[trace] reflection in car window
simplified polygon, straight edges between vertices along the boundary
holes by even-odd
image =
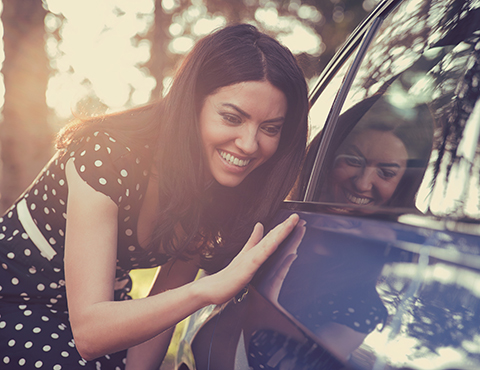
[[[480,219],[479,188],[480,157],[478,153],[480,110],[479,94],[480,64],[480,3],[476,1],[443,1],[440,6],[436,1],[404,1],[386,18],[367,52],[342,109],[324,166],[315,200],[333,203],[332,209],[338,211],[372,212],[371,206],[410,208],[435,215]],[[392,174],[385,170],[385,164],[394,165],[402,156],[395,158],[395,137],[402,142],[407,155],[404,175],[386,178]],[[369,146],[370,157],[359,149],[358,145]],[[344,187],[335,187],[334,181],[343,177]],[[315,154],[314,139],[306,166]],[[379,148],[374,154],[373,145],[384,145],[384,154]],[[347,186],[347,172],[352,175]],[[370,184],[365,183],[371,174]]]

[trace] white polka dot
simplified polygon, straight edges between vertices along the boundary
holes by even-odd
[[[19,365],[21,366],[25,365],[26,361],[24,358],[21,358],[18,362]]]
[[[41,368],[43,366],[43,362],[39,360],[39,361],[36,362],[35,365],[36,368]]]
[[[84,156],[86,154],[86,150],[85,150],[81,152],[80,155],[80,156]]]
[[[52,333],[51,336],[53,339],[58,339],[59,337],[60,336],[56,333]]]
[[[0,329],[2,329],[6,327],[6,322],[5,321],[1,321],[0,324]]]
[[[49,321],[49,318],[46,316],[42,316],[41,320],[42,318],[42,321],[47,322]]]
[[[45,285],[40,283],[40,284],[37,285],[37,290],[39,291],[43,291],[45,289]]]
[[[19,279],[15,277],[11,279],[11,281],[12,285],[18,285],[19,283]]]
[[[42,348],[44,352],[49,352],[51,350],[51,346],[50,345],[46,345]]]
[[[97,167],[101,167],[103,164],[104,163],[100,160],[96,160],[94,163],[95,166]]]
[[[116,141],[114,138],[110,137],[109,136],[109,140],[113,142],[117,142]]]
[[[17,307],[21,310],[23,310],[27,308],[27,305],[20,305]]]
[[[42,198],[44,201],[48,200],[48,198],[47,194],[44,194],[42,197]]]
[[[65,181],[62,179],[59,180],[59,185],[62,186],[65,184]]]
[[[27,249],[26,250],[25,248],[24,253],[26,256],[30,256],[31,254],[31,250]]]
[[[22,235],[21,235],[23,239],[27,240],[29,238],[27,234],[26,233],[22,233]]]
[[[360,327],[360,324],[358,322],[354,322],[354,326],[359,327]]]
[[[124,169],[122,169],[120,173],[122,177],[126,177],[128,176],[128,172]]]
[[[19,230],[13,230],[15,231],[11,234],[14,236],[18,235],[19,234]]]
[[[354,313],[356,311],[352,308],[348,308],[348,310],[350,313]]]
[[[69,354],[67,351],[62,351],[61,354],[61,356],[66,358],[67,356],[68,358]]]
[[[32,211],[36,209],[36,204],[34,203],[33,202],[30,206],[30,208]]]
[[[34,345],[33,344],[31,341],[27,341],[24,346],[26,346],[24,347],[28,349],[30,348]]]
[[[53,245],[57,244],[56,243],[56,240],[52,237],[50,238],[49,239],[49,243]]]
[[[25,310],[24,313],[25,316],[30,316],[32,313],[32,311],[30,310]]]
[[[135,251],[136,247],[132,245],[128,247],[128,250],[131,251]]]
[[[367,321],[365,321],[367,325],[370,325],[371,323],[372,322],[368,319],[365,320]]]
[[[99,178],[99,182],[101,185],[105,185],[107,184],[107,180],[104,178]]]
[[[38,189],[35,189],[33,193],[34,193],[35,196],[37,196],[39,192]]]
[[[109,147],[107,147],[107,150],[108,154],[111,154],[111,148]]]
[[[19,323],[15,326],[15,330],[19,331],[23,328],[23,324]]]
[[[95,144],[94,150],[96,151],[100,150],[101,146],[99,144]]]
[[[129,205],[125,206],[124,209],[128,211],[129,209],[130,211],[131,206]]]
[[[51,283],[50,284],[50,288],[55,289],[58,287],[58,284],[54,282],[53,282]]]
[[[7,356],[6,355],[3,359],[3,361],[6,365],[7,364],[10,362],[10,358]]]
[[[81,165],[79,170],[81,170],[79,171],[83,173],[86,169],[85,165]]]
[[[13,252],[9,252],[7,255],[8,258],[10,259],[14,259],[15,258],[15,254]]]
[[[64,231],[61,229],[58,230],[59,235],[63,237],[64,235]]]
[[[0,234],[0,240],[1,240],[5,238],[5,234],[1,233]]]
[[[48,215],[50,212],[50,210],[46,207],[44,207],[44,213]]]
[[[128,190],[127,188],[125,193],[128,198],[129,195],[129,188]]]
[[[57,364],[58,365],[54,365],[53,370],[61,370],[62,368],[62,366]]]
[[[15,346],[15,341],[16,340],[12,339],[8,342],[8,346],[11,347]]]
[[[125,233],[127,236],[131,236],[133,233],[134,232],[130,229],[127,229],[125,232]]]
[[[12,218],[13,214],[13,213],[14,212],[10,211],[7,216],[8,218]]]
[[[37,327],[36,327],[32,329],[32,332],[36,334],[40,333],[41,332],[41,328]]]
[[[33,266],[29,268],[29,272],[32,274],[34,274],[38,271],[36,271],[36,267]]]
[[[53,188],[51,192],[53,193],[51,194],[55,196],[56,194],[56,190],[54,189]]]
[[[122,181],[119,177],[117,180],[117,182],[121,185],[122,185]]]

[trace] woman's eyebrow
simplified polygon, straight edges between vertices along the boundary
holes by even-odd
[[[382,167],[388,167],[401,168],[401,165],[395,162],[381,162],[377,163],[377,166]],[[367,160],[367,159],[356,145],[351,145],[350,149],[357,155]]]
[[[393,163],[378,163],[378,166],[381,167],[391,167],[400,168],[401,166],[397,163],[391,162]]]
[[[249,119],[251,118],[251,115],[246,112],[240,108],[236,105],[231,103],[222,103],[221,105],[223,106],[232,108],[245,117]]]
[[[236,105],[231,103],[222,103],[221,105],[225,107],[229,107],[235,110],[240,114],[249,119],[251,118],[251,115],[246,112]],[[281,116],[279,117],[264,121],[263,123],[268,123],[281,122],[285,121],[285,117]]]

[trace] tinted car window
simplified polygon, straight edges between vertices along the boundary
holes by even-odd
[[[331,123],[336,123],[334,138],[328,143],[327,157],[322,165],[313,201],[335,203],[332,209],[343,212],[347,209],[367,213],[377,206],[399,209],[404,208],[415,209],[425,213],[457,218],[480,218],[479,187],[478,125],[479,115],[478,93],[479,65],[479,2],[430,2],[413,0],[403,2],[385,18],[362,62],[338,118]],[[310,172],[320,135],[314,140],[305,172]]]

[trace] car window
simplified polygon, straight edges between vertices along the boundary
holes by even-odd
[[[331,204],[331,211],[370,213],[381,209],[408,210],[459,219],[480,219],[479,182],[480,165],[479,144],[480,109],[478,84],[480,77],[480,6],[478,1],[427,1],[409,0],[403,2],[386,17],[371,44],[357,73],[338,118],[332,140],[328,144],[327,157],[324,162],[313,201]],[[306,172],[311,169],[320,135],[313,139],[305,167]]]

